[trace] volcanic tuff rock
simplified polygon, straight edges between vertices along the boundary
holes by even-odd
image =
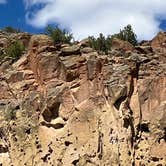
[[[49,37],[44,35],[34,35],[30,38],[26,38],[25,46],[29,45],[26,53],[16,63],[8,63],[7,67],[1,67],[9,61],[1,62],[0,76],[0,165],[5,166],[111,166],[166,166],[166,57],[165,52],[166,46],[165,33],[159,33],[153,40],[133,48],[129,43],[117,40],[108,55],[100,55],[88,47],[87,40],[82,41],[74,46],[63,45],[62,49],[57,48]],[[4,47],[8,41],[4,34],[0,36],[0,47]],[[25,36],[18,39],[22,40]]]

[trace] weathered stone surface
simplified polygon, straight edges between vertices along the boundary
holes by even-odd
[[[79,45],[82,47],[89,47],[89,39],[87,38],[82,40],[79,42]]]
[[[127,51],[131,51],[135,48],[131,45],[133,44],[128,43],[130,42],[119,40],[121,39],[114,38],[112,42],[112,49],[121,50]]]
[[[15,64],[8,63],[6,68],[0,69],[0,165],[9,166],[80,166],[116,166],[120,165],[125,166],[158,166],[165,165],[166,151],[165,153],[166,143],[166,58],[163,52],[157,52],[152,44],[152,51],[148,41],[144,46],[134,47],[123,41],[118,41],[109,55],[100,55],[89,48],[85,41],[71,46],[63,45],[60,50],[55,47],[51,39],[45,35],[34,35],[31,38],[28,50]],[[6,59],[1,66],[6,62],[10,62]]]
[[[144,46],[140,45],[142,46],[136,46],[135,48],[139,53],[146,54],[154,52],[153,51],[152,47],[150,46]]]
[[[8,44],[8,39],[4,36],[0,35],[0,47],[2,48],[6,48],[6,47]]]
[[[81,52],[86,54],[90,53],[94,51],[91,47],[85,47],[81,49]]]
[[[159,32],[157,36],[155,37],[154,38],[151,42],[151,45],[154,51],[164,53],[166,52],[166,32]]]
[[[62,53],[60,54],[64,55],[68,55],[77,54],[75,55],[80,54],[80,46],[78,45],[72,45],[74,46],[64,47],[61,49]]]

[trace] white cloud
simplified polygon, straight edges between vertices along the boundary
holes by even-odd
[[[64,28],[70,28],[77,39],[81,39],[91,35],[97,36],[101,32],[105,34],[112,34],[117,32],[121,29],[128,24],[132,25],[139,39],[150,39],[160,30],[159,28],[160,22],[158,18],[162,19],[166,17],[166,0],[141,0],[143,1],[135,0],[24,0],[27,9],[27,13],[26,17],[28,23],[36,27],[44,27],[48,24],[53,23],[58,23]],[[40,5],[40,9],[36,11],[30,10],[37,5]]]
[[[0,0],[0,4],[2,4],[6,3],[6,0]]]

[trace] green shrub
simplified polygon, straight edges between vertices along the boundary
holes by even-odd
[[[7,49],[5,50],[6,54],[6,56],[13,58],[15,60],[19,59],[20,58],[22,54],[25,49],[24,45],[19,41],[14,41],[16,42],[11,43]]]
[[[115,37],[116,38],[126,41],[127,41],[134,45],[134,47],[137,43],[137,37],[135,33],[134,33],[132,28],[131,25],[127,25],[123,30],[120,30],[120,32],[116,34],[112,35],[108,35],[106,38],[101,32],[99,35],[99,37],[95,38],[94,36],[90,36],[89,39],[89,43],[92,48],[99,52],[104,52],[106,55],[110,49],[111,51],[112,41]]]
[[[70,44],[72,39],[73,39],[73,35],[70,33],[65,29],[61,30],[57,25],[55,28],[49,25],[48,27],[47,25],[46,31],[45,29],[47,35],[49,35],[53,40],[55,45],[56,44],[66,44],[64,43]]]
[[[10,26],[8,26],[2,29],[2,30],[8,33],[17,33],[21,32],[20,29],[16,29]]]
[[[108,50],[107,38],[105,38],[105,36],[101,33],[100,33],[98,38],[92,37],[94,36],[89,37],[89,41],[90,47],[91,47],[96,50],[100,52],[102,52],[107,53],[109,49]]]
[[[115,37],[125,41],[131,42],[130,43],[135,46],[136,44],[137,46],[137,37],[133,30],[131,25],[127,25],[123,30],[119,30],[121,31],[117,34],[112,35],[112,38],[116,38]]]

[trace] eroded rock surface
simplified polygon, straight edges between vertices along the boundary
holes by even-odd
[[[89,47],[86,40],[73,46],[64,45],[61,50],[57,49],[49,37],[44,35],[36,35],[32,36],[26,53],[18,61],[13,64],[9,63],[7,68],[0,69],[0,165],[3,166],[166,166],[166,57],[164,51],[158,52],[156,48],[165,48],[158,38],[165,38],[165,34],[159,34],[159,37],[157,37],[146,45],[140,45],[135,48],[127,42],[120,41],[120,45],[116,43],[116,47],[107,55],[100,55]],[[6,42],[6,39],[1,39],[0,45]]]

